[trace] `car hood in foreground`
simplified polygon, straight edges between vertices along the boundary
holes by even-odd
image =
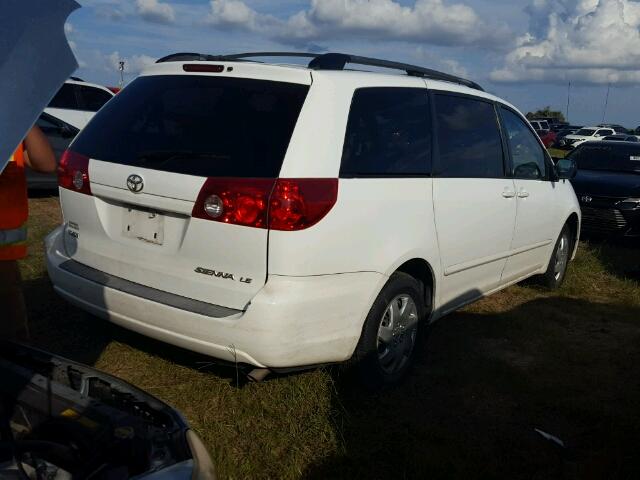
[[[4,414],[0,416],[0,427],[10,438],[2,438],[11,448],[0,449],[0,478],[10,478],[21,469],[31,471],[45,469],[51,478],[92,478],[96,480],[146,479],[197,480],[214,479],[213,467],[204,447],[179,412],[151,395],[121,380],[84,365],[51,354],[18,344],[0,341],[0,395],[4,401]]]

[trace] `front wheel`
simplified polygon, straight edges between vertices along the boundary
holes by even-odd
[[[553,289],[559,288],[564,280],[571,254],[572,242],[569,226],[565,225],[562,230],[556,244],[546,272],[541,276],[541,283],[548,288]]]
[[[422,284],[406,273],[396,272],[390,278],[376,299],[365,321],[361,338],[354,356],[359,377],[364,385],[373,390],[397,383],[406,373],[413,361],[420,323],[425,318],[426,312]]]

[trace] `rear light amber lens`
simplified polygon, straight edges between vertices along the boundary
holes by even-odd
[[[192,217],[232,224],[285,231],[303,230],[316,224],[329,212],[337,200],[338,178],[306,179],[251,179],[229,178],[208,178],[202,188],[192,211]]]
[[[58,182],[60,187],[81,193],[91,195],[91,191],[89,173],[88,169],[89,165],[89,157],[77,153],[67,149],[62,156],[58,168]]]

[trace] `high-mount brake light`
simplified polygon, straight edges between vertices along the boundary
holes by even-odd
[[[191,213],[193,217],[226,223],[251,227],[287,231],[303,230],[316,224],[329,212],[337,200],[338,178],[300,179],[254,179],[232,178],[210,178],[205,181]]]
[[[60,187],[84,194],[91,195],[91,191],[89,173],[88,169],[89,165],[89,157],[66,149],[62,156],[57,170],[58,176],[58,182]]]
[[[198,64],[184,64],[182,69],[186,72],[203,72],[216,73],[220,73],[224,71],[224,65]]]

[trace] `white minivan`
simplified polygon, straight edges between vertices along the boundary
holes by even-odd
[[[80,308],[144,335],[225,360],[276,372],[352,359],[365,382],[373,386],[396,382],[407,370],[414,354],[418,329],[453,310],[536,274],[550,287],[558,287],[575,252],[580,230],[580,208],[568,178],[570,168],[559,172],[526,119],[511,105],[487,93],[473,82],[411,65],[331,53],[314,56],[309,66],[279,65],[249,61],[250,55],[214,56],[179,54],[161,59],[103,107],[67,150],[59,171],[60,197],[65,222],[46,239],[48,271],[57,292]],[[346,64],[386,67],[388,72],[346,70]]]

